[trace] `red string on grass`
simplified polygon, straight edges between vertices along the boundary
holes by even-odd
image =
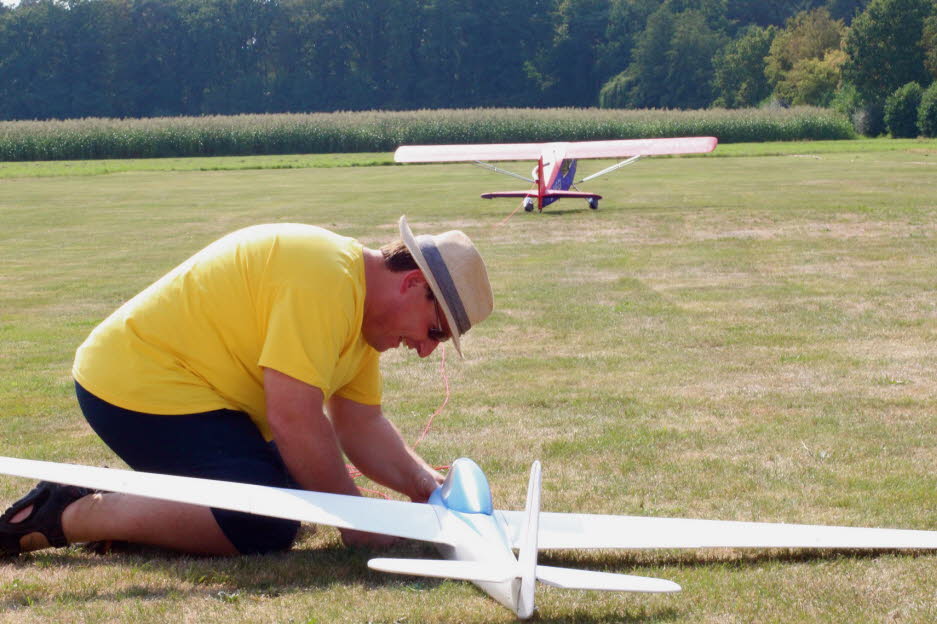
[[[516,208],[506,217],[500,222],[496,224],[493,228],[497,228],[503,226],[507,221],[513,217],[524,204],[527,198],[524,198]]]

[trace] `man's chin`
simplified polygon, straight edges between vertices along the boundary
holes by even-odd
[[[381,341],[370,340],[365,338],[366,343],[378,352],[382,353],[399,346],[399,343],[393,343],[389,340]]]

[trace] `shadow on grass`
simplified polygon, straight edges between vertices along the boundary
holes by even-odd
[[[382,552],[346,548],[337,542],[310,547],[304,546],[287,553],[236,557],[196,557],[148,547],[128,546],[106,555],[94,554],[76,547],[63,551],[50,551],[1,560],[0,564],[25,569],[36,568],[78,572],[90,569],[95,577],[101,570],[142,574],[140,583],[109,587],[106,582],[76,585],[80,589],[51,592],[44,583],[15,580],[0,586],[0,609],[35,607],[50,603],[65,605],[96,601],[151,600],[207,598],[225,603],[236,603],[242,599],[275,598],[312,590],[321,591],[335,586],[358,587],[366,590],[395,589],[410,591],[427,591],[435,589],[445,581],[437,579],[390,575],[368,570],[366,561],[375,556],[419,558],[437,558],[435,549],[427,544],[403,543]],[[911,557],[934,556],[932,551],[773,549],[766,550],[709,549],[680,551],[610,551],[545,552],[539,557],[542,564],[623,573],[638,573],[634,569],[660,567],[693,568],[712,566],[742,569],[768,562],[797,563],[843,559],[871,559],[888,555]],[[535,616],[534,622],[603,622],[650,623],[675,621],[684,615],[679,609],[648,605],[628,612],[593,613],[587,610],[568,612],[557,618]],[[168,584],[145,579],[153,576],[171,580]]]
[[[581,207],[571,207],[560,209],[549,207],[544,208],[543,212],[538,216],[545,217],[558,217],[573,214],[589,213],[594,212],[585,204]]]
[[[675,609],[667,608],[656,610],[647,608],[631,614],[613,613],[599,615],[585,611],[574,611],[563,616],[555,618],[551,617],[543,617],[538,611],[530,621],[555,624],[593,623],[598,624],[610,623],[621,624],[651,624],[675,621],[686,615]]]
[[[399,585],[424,589],[438,585],[442,580],[388,575],[367,569],[367,561],[377,556],[428,558],[438,558],[434,547],[417,543],[404,543],[382,551],[350,548],[336,543],[311,547],[300,547],[288,552],[263,555],[246,555],[231,557],[196,556],[152,547],[130,544],[115,544],[112,551],[104,553],[94,552],[82,545],[75,545],[66,550],[48,550],[1,559],[0,564],[26,570],[32,568],[74,570],[129,568],[176,579],[186,585],[213,587],[223,586],[243,589],[251,592],[273,590],[284,593],[297,589],[324,588],[339,584],[346,585],[356,584],[370,589]]]
[[[769,563],[804,563],[845,559],[860,560],[892,555],[913,558],[937,555],[934,550],[888,549],[818,549],[796,548],[755,549],[729,548],[713,548],[681,551],[635,551],[610,553],[606,551],[581,551],[574,553],[555,551],[540,554],[539,562],[543,564],[572,567],[589,567],[615,572],[627,573],[627,568],[642,567],[674,567],[693,568],[717,565],[741,568]]]

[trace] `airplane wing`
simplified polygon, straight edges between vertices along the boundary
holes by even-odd
[[[566,145],[565,157],[569,159],[610,158],[617,158],[635,156],[671,155],[682,154],[707,153],[714,150],[718,142],[715,137],[684,137],[674,138],[598,141],[578,142],[571,142]]]
[[[538,543],[539,549],[670,549],[693,548],[842,548],[867,549],[937,549],[937,531],[846,527],[750,522],[559,513],[543,512],[540,517]],[[495,511],[505,522],[514,546],[518,548],[523,522],[523,511]]]
[[[605,158],[702,153],[712,152],[718,141],[713,137],[684,137],[678,138],[595,141],[561,143],[565,150],[565,159]],[[523,143],[519,144],[481,144],[402,146],[397,149],[394,156],[395,162],[435,162],[529,160],[538,160],[550,143]]]
[[[438,543],[449,543],[442,536],[437,516],[431,505],[238,483],[97,467],[0,457],[0,473],[85,487],[112,492],[118,492],[286,519],[295,520]]]
[[[418,162],[438,162],[526,160],[536,160],[540,158],[544,145],[539,143],[530,143],[526,144],[475,144],[451,145],[401,146],[394,153],[394,160],[401,163]]]

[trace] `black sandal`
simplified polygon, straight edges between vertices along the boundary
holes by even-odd
[[[52,547],[63,547],[68,544],[62,526],[61,519],[64,509],[73,502],[89,494],[95,493],[91,489],[42,481],[25,496],[8,508],[0,518],[0,555],[16,555],[22,552],[20,542],[23,536],[37,532],[43,535]],[[11,522],[12,518],[31,505],[32,509],[27,517],[19,522]]]

